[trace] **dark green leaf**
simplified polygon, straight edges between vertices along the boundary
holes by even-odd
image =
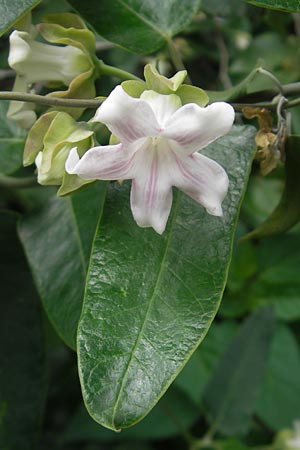
[[[202,395],[209,380],[214,370],[235,332],[237,325],[233,322],[228,321],[220,324],[213,323],[205,339],[193,355],[177,378],[174,383],[189,395],[190,399],[195,403],[199,405],[202,399]]]
[[[191,21],[199,7],[200,1],[196,0],[151,0],[116,0],[112,2],[111,0],[91,0],[87,3],[80,0],[69,0],[69,2],[94,28],[98,33],[106,39],[134,52],[143,54],[152,52],[160,48],[166,41],[166,40],[183,29]]]
[[[45,308],[50,320],[60,336],[70,347],[75,348],[76,332],[82,304],[86,274],[92,242],[99,215],[102,209],[106,190],[105,184],[97,183],[78,192],[71,197],[65,198],[52,197],[45,204],[43,208],[32,212],[21,221],[19,231],[22,242],[33,273],[34,278]]]
[[[91,418],[83,407],[78,410],[63,437],[64,443],[80,440],[92,440],[99,441],[116,442],[132,440],[145,440],[150,439],[152,440],[165,438],[180,434],[185,430],[192,426],[200,412],[187,396],[179,389],[175,387],[171,387],[170,389],[144,420],[132,428],[126,429],[119,433],[106,429],[99,425]]]
[[[291,426],[295,420],[300,417],[300,354],[296,339],[287,326],[281,325],[276,331],[271,347],[266,374],[259,396],[257,406],[257,412],[263,421],[275,430],[279,430],[283,428]]]
[[[220,431],[223,435],[234,436],[243,434],[247,432],[256,402],[256,396],[262,380],[273,331],[274,325],[274,318],[270,309],[261,309],[248,318],[244,323],[240,330],[239,334],[235,337],[227,351],[224,355],[211,381],[207,387],[205,395],[205,402],[210,420],[212,424],[213,429]]]
[[[110,189],[103,219],[94,243],[94,251],[91,262],[84,306],[78,331],[79,368],[84,397],[88,410],[95,420],[109,428],[116,429],[130,426],[142,419],[156,403],[182,368],[205,335],[218,308],[226,280],[231,251],[232,240],[240,203],[253,155],[253,127],[233,127],[230,133],[206,149],[206,154],[215,158],[225,167],[231,180],[229,193],[224,204],[224,218],[218,218],[208,215],[203,208],[186,196],[176,193],[167,229],[161,237],[152,230],[137,227],[132,217],[129,204],[129,186],[126,182],[120,187],[117,183]]]
[[[266,8],[278,10],[290,12],[295,12],[300,11],[300,1],[298,0],[246,0],[247,2],[252,4],[258,6]]]
[[[17,170],[22,166],[22,158],[24,147],[25,140],[24,136],[25,134],[23,130],[16,126],[14,122],[8,120],[6,116],[8,105],[7,101],[1,101],[0,104],[0,174],[8,175],[11,174]]]
[[[1,263],[1,297],[0,356],[0,448],[4,450],[32,450],[36,448],[44,408],[46,384],[44,352],[44,343],[39,302],[23,252],[16,233],[16,216],[1,213],[0,221],[0,245],[2,258]]]
[[[12,27],[14,23],[20,19],[39,3],[42,0],[1,0],[0,5],[0,36]]]

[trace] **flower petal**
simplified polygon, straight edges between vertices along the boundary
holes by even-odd
[[[121,86],[117,86],[98,109],[93,120],[94,121],[99,121],[105,124],[113,134],[117,136],[122,143],[131,143],[141,138],[152,136],[156,136],[159,132],[160,128],[153,111],[148,103],[141,99],[134,98],[125,93]]]
[[[85,179],[114,180],[132,178],[132,174],[134,161],[134,153],[128,153],[122,144],[106,146],[100,146],[92,148],[85,153],[80,160],[76,147],[71,150],[65,165],[66,171],[70,174],[76,174]]]
[[[160,94],[154,91],[147,90],[142,93],[140,98],[146,101],[150,105],[161,128],[165,126],[165,124],[168,120],[174,113],[178,109],[182,106],[181,100],[178,96],[173,94],[167,95]]]
[[[177,187],[189,196],[199,203],[203,205],[209,214],[217,216],[223,216],[221,204],[227,193],[229,182],[228,177],[225,171],[218,163],[203,155],[197,153],[186,157],[182,157],[176,156],[177,170],[172,184]]]
[[[136,155],[136,174],[132,182],[131,197],[131,207],[133,215],[138,225],[142,227],[153,227],[157,233],[162,234],[165,229],[172,203],[172,189],[171,184],[170,169],[173,164],[172,161],[174,158],[170,150],[166,149],[164,152],[160,152],[150,145],[145,145]]]
[[[191,154],[205,147],[211,142],[225,134],[231,129],[234,119],[234,110],[230,104],[223,102],[217,102],[204,108],[192,103],[184,105],[173,114],[168,121],[164,130],[161,135],[169,139],[174,140],[173,149],[179,154]]]

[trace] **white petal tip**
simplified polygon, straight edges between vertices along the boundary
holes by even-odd
[[[223,211],[221,207],[219,206],[215,206],[217,207],[210,208],[206,208],[207,213],[214,216],[221,217],[223,216]]]
[[[76,174],[76,167],[79,161],[79,156],[77,151],[77,147],[75,147],[71,149],[71,150],[65,164],[65,169],[67,173],[72,174]]]

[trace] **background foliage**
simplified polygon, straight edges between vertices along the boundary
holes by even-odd
[[[299,224],[287,233],[261,240],[249,240],[238,245],[238,239],[262,223],[278,203],[284,187],[284,170],[281,166],[265,178],[260,175],[258,164],[254,162],[246,194],[245,189],[255,148],[254,140],[256,123],[237,115],[237,124],[229,134],[205,150],[229,171],[231,190],[226,200],[224,222],[217,222],[184,196],[177,194],[167,231],[163,236],[135,227],[128,205],[128,183],[94,184],[65,199],[58,199],[54,188],[18,186],[18,180],[26,178],[31,185],[34,168],[22,168],[22,152],[26,134],[6,119],[7,102],[0,101],[0,184],[2,279],[0,347],[0,449],[122,450],[199,449],[235,450],[260,449],[289,450],[286,437],[291,438],[294,422],[300,418],[300,280],[299,276],[300,246]],[[7,65],[8,30],[14,22],[39,3],[33,11],[33,19],[37,24],[47,12],[76,10],[98,34],[97,42],[98,56],[106,62],[142,76],[143,66],[148,62],[158,62],[159,69],[168,75],[174,72],[169,56],[171,38],[184,61],[194,84],[210,91],[212,99],[219,90],[229,99],[237,93],[237,85],[258,65],[268,69],[285,85],[300,79],[300,5],[298,0],[267,1],[215,0],[195,0],[139,1],[66,1],[4,2],[0,4],[0,32],[4,33],[0,45],[0,90],[10,90],[14,77]],[[248,93],[275,89],[270,78],[257,76],[247,87]],[[103,76],[97,83],[97,94],[106,96],[119,80]],[[300,134],[300,107],[293,109],[291,124],[293,134]],[[149,415],[136,425],[117,433],[99,425],[87,413],[86,408],[95,420],[110,428],[126,427]],[[81,395],[75,353],[77,328],[77,347],[82,391]],[[99,130],[99,138],[104,144],[109,139],[105,130]],[[215,321],[209,327],[223,295],[223,299]],[[229,269],[232,244],[233,258]]]

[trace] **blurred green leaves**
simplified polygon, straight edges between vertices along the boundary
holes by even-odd
[[[300,1],[298,0],[244,0],[256,6],[284,11],[289,12],[295,12],[300,11]]]
[[[112,2],[109,0],[82,2],[81,0],[69,0],[69,2],[82,16],[86,21],[90,23],[99,35],[112,42],[128,50],[138,53],[144,54],[151,53],[163,46],[167,40],[180,31],[190,23],[197,11],[200,5],[199,0],[152,0],[140,1],[142,0],[116,0]]]
[[[256,312],[246,320],[239,332],[235,337],[221,359],[212,379],[207,387],[204,399],[212,429],[228,436],[232,436],[243,435],[248,431],[251,424],[251,418],[255,409],[256,402],[256,398],[266,365],[267,357],[275,324],[274,317],[270,309],[263,309]]]
[[[8,175],[12,174],[18,170],[22,165],[22,157],[24,148],[25,138],[25,131],[16,126],[14,122],[10,121],[6,118],[7,108],[7,101],[1,101],[0,104],[0,174],[4,175]]]
[[[17,216],[10,213],[0,213],[0,245],[2,258],[0,262],[1,282],[0,321],[1,319],[0,335],[0,448],[4,450],[32,450],[37,447],[46,397],[46,374],[43,329],[38,297],[16,232]]]
[[[45,308],[50,320],[60,336],[71,348],[76,349],[76,332],[82,305],[86,274],[89,262],[90,252],[95,229],[102,210],[106,188],[105,184],[99,183],[88,187],[68,198],[59,198],[52,196],[44,204],[42,208],[34,209],[22,219],[19,228],[19,233],[39,292]]]

